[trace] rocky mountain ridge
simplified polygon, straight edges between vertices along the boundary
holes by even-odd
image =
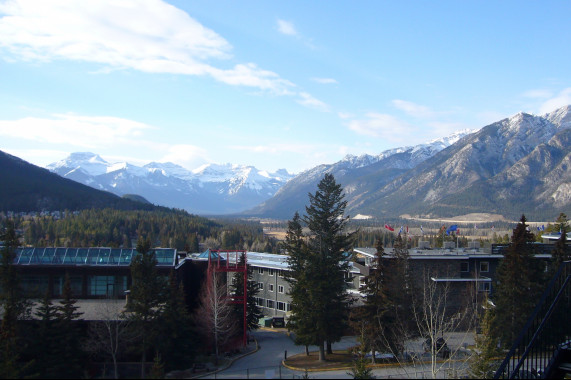
[[[152,203],[170,207],[184,209],[193,213],[216,214],[226,214],[243,210],[256,205],[270,197],[286,182],[294,176],[282,169],[274,173],[257,170],[253,166],[208,164],[192,171],[170,162],[164,163],[152,162],[141,167],[124,162],[109,163],[96,154],[88,152],[73,153],[63,160],[47,165],[49,170],[62,176],[101,190],[105,190],[118,195],[137,194],[144,197]]]
[[[290,181],[271,198],[245,214],[263,217],[280,217],[291,218],[296,210],[303,214],[308,192],[314,192],[320,178],[326,173],[332,173],[345,190],[348,215],[370,215],[382,218],[404,215],[443,217],[476,212],[485,212],[505,215],[517,220],[521,214],[552,217],[560,212],[568,213],[571,206],[571,141],[569,137],[571,125],[571,106],[566,106],[547,114],[539,116],[521,113],[484,127],[476,132],[460,136],[449,145],[431,152],[425,147],[414,149],[398,149],[368,165],[357,166],[349,169],[345,160],[332,165],[322,165],[305,172]]]

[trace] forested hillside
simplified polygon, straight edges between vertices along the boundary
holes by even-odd
[[[139,202],[131,199],[125,199],[110,193],[98,190],[61,177],[44,169],[31,164],[16,157],[0,151],[0,211],[24,211],[63,210],[80,210],[94,208],[112,208],[126,210],[148,210],[157,209],[152,204]]]
[[[61,217],[46,215],[16,215],[11,217],[22,237],[24,245],[43,247],[48,246],[88,247],[94,246],[133,248],[139,236],[149,238],[155,247],[168,247],[193,252],[198,252],[203,249],[244,249],[256,251],[277,252],[277,240],[264,236],[262,227],[258,222],[236,221],[216,221],[189,214],[185,211],[168,209],[151,211],[139,210],[92,209],[78,212],[64,212]],[[0,212],[0,226],[4,225],[7,218],[6,214]]]

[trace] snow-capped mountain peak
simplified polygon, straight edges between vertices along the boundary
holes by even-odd
[[[186,169],[179,165],[169,162],[162,163],[152,162],[141,167],[125,162],[110,163],[93,153],[73,153],[65,159],[49,165],[48,169],[60,175],[95,188],[112,192],[118,195],[137,194],[156,204],[185,209],[191,212],[212,213],[228,213],[240,211],[254,206],[270,197],[293,176],[281,169],[277,175],[259,170],[254,167],[234,164],[208,164],[192,171]]]

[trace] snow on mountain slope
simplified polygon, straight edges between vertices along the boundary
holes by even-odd
[[[210,213],[215,214],[237,212],[254,206],[275,194],[278,189],[293,176],[284,169],[280,169],[277,173],[268,173],[249,166],[227,164],[223,165],[209,164],[192,171],[170,162],[164,163],[152,162],[141,167],[124,162],[110,163],[93,153],[85,152],[81,153],[73,153],[65,159],[48,165],[49,170],[60,175],[95,188],[112,192],[118,195],[131,194],[141,195],[153,203],[170,207],[182,208],[192,212]]]

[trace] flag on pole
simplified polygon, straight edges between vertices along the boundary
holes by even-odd
[[[408,235],[409,231],[409,228],[407,224],[406,228],[406,232]]]
[[[420,227],[421,233],[423,236],[424,233],[422,225]]]
[[[399,232],[400,235],[403,231],[403,226],[401,225]]]
[[[453,231],[457,231],[457,225],[452,225],[447,228],[449,229],[446,229],[446,234],[448,235]]]
[[[394,228],[387,224],[386,223],[384,227],[390,231],[394,231]]]

